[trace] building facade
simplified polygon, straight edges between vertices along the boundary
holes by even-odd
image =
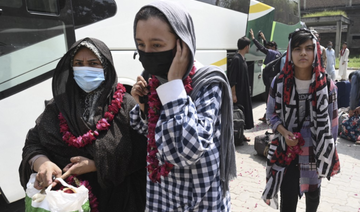
[[[351,54],[360,54],[360,28],[358,27],[360,23],[360,0],[304,0],[300,0],[300,9],[302,15],[310,13],[319,12],[326,10],[333,11],[341,10],[345,12],[352,23],[348,25],[342,25],[341,34],[341,43],[345,41],[348,43],[348,47],[350,50]],[[332,41],[334,46],[340,46],[341,49],[341,44],[335,44],[336,36],[336,24],[332,25],[328,25],[320,26],[313,27],[320,33],[321,39],[321,45],[326,46],[328,41]]]

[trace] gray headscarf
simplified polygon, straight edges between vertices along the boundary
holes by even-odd
[[[220,140],[221,144],[220,155],[220,174],[223,197],[229,189],[229,181],[236,177],[235,148],[233,134],[233,118],[232,113],[233,109],[231,91],[228,80],[223,70],[215,66],[208,66],[198,69],[192,79],[192,84],[193,90],[190,96],[194,100],[198,92],[204,86],[214,83],[220,84],[222,92],[221,117],[221,135]],[[193,66],[194,58],[196,47],[196,42],[194,26],[190,15],[185,8],[180,5],[173,2],[165,1],[157,1],[142,7],[154,7],[161,11],[164,14],[172,28],[180,39],[184,41],[190,49],[191,55],[187,71],[183,78],[188,76]],[[134,28],[134,39],[136,32],[136,21],[135,19]]]
[[[207,85],[214,83],[220,84],[220,88],[222,92],[221,115],[221,130],[220,141],[221,145],[220,154],[220,175],[223,197],[225,197],[226,191],[230,190],[229,189],[229,181],[236,177],[236,170],[235,149],[233,131],[233,113],[232,115],[233,108],[231,90],[228,80],[223,70],[218,67],[214,66],[205,66],[207,67],[200,68],[195,74],[192,79],[193,90],[190,97],[194,100],[199,90]]]
[[[155,1],[141,8],[139,11],[146,7],[152,7],[156,8],[162,12],[165,16],[169,22],[169,23],[176,34],[180,39],[186,43],[189,48],[191,55],[189,59],[189,63],[187,69],[187,71],[183,78],[184,80],[188,76],[193,66],[194,57],[196,49],[196,41],[195,32],[191,16],[187,11],[182,5],[167,1]],[[134,41],[136,34],[136,25],[137,19],[134,22]]]

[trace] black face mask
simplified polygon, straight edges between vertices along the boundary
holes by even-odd
[[[138,51],[140,56],[139,60],[141,61],[143,68],[147,71],[152,75],[160,76],[161,77],[165,79],[167,79],[167,75],[168,73],[174,57],[174,52],[172,48],[171,50],[160,52],[147,52],[149,53],[139,50]]]

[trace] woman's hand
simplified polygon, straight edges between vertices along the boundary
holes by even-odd
[[[85,157],[79,156],[74,157],[70,158],[70,163],[62,170],[65,172],[61,177],[62,179],[66,179],[69,176],[75,174],[75,175],[79,175],[91,172],[95,172],[96,170],[95,162],[92,160]]]
[[[359,115],[360,115],[360,106],[358,107],[354,110],[354,114]]]
[[[176,48],[176,53],[168,73],[168,81],[174,80],[177,79],[182,79],[186,73],[190,58],[189,57],[190,52],[188,47],[185,42],[184,42],[179,39],[177,41]],[[181,43],[183,45],[180,45],[180,41]]]
[[[146,95],[150,92],[149,91],[147,87],[148,85],[146,81],[142,76],[138,76],[137,78],[137,82],[133,85],[133,87],[131,91],[131,94],[136,101],[139,105],[141,110],[144,111],[144,104],[142,103],[140,103],[139,97],[141,97]]]
[[[233,103],[237,103],[237,99],[236,95],[232,95]]]
[[[354,111],[355,110],[350,110],[348,111],[349,117],[351,117],[355,114]]]
[[[54,163],[50,161],[47,157],[39,157],[34,163],[34,170],[37,171],[36,180],[34,184],[34,187],[39,190],[47,187],[51,184],[56,185],[56,184],[53,180],[53,179],[61,176],[62,172],[60,168]]]
[[[351,110],[348,111],[349,117],[351,117],[355,115],[360,115],[360,105],[359,107],[355,108],[357,109]]]
[[[279,126],[278,124],[277,130],[285,139],[286,144],[289,146],[293,146],[297,145],[298,141],[298,138],[297,140],[293,133],[284,128],[284,126],[280,124]]]
[[[289,146],[296,146],[298,142],[298,138],[297,140],[296,138],[292,132],[285,130],[287,131],[283,134],[282,135],[284,136],[286,144]]]

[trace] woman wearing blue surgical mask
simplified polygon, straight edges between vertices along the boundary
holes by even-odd
[[[79,87],[87,93],[91,92],[98,88],[105,79],[104,74],[104,70],[101,62],[99,58],[89,49],[85,47],[79,47],[81,48],[77,51],[73,61],[74,78]]]
[[[36,121],[36,125],[28,133],[23,151],[23,158],[19,170],[21,182],[25,190],[31,173],[37,173],[34,187],[38,189],[44,188],[50,185],[57,187],[53,177],[60,177],[72,182],[72,176],[76,176],[79,180],[88,182],[91,187],[89,194],[91,211],[145,211],[146,168],[146,138],[132,129],[129,124],[129,113],[136,103],[121,84],[117,82],[117,77],[110,50],[103,42],[93,38],[86,38],[76,42],[62,58],[55,69],[52,83],[53,93],[53,98]]]
[[[133,128],[146,135],[148,139],[148,154],[147,159],[148,165],[147,198],[146,211],[230,211],[230,200],[229,181],[236,176],[235,159],[235,150],[233,141],[232,108],[231,90],[224,71],[215,66],[203,66],[194,59],[196,45],[195,32],[191,16],[182,6],[170,1],[157,1],[143,7],[136,15],[134,23],[134,38],[144,70],[143,75],[138,77],[131,93],[138,103],[131,112],[131,124]]]

